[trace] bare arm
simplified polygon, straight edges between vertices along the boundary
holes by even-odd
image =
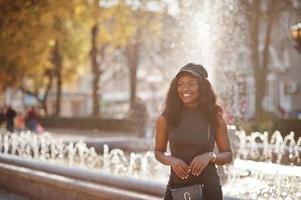
[[[156,131],[155,152],[154,150],[155,157],[159,162],[165,165],[170,165],[173,169],[177,176],[183,179],[188,177],[189,173],[189,166],[182,160],[174,157],[170,155],[165,155],[166,151],[168,138],[167,127],[165,119],[163,116],[160,116],[158,120],[157,119],[156,130]]]
[[[218,165],[223,165],[232,161],[232,157],[233,157],[229,139],[227,129],[226,123],[222,116],[220,116],[219,119],[219,126],[217,127],[216,134],[216,138],[215,138],[219,153],[216,154],[216,158],[215,163]]]
[[[155,152],[155,158],[161,163],[165,165],[171,165],[171,161],[172,157],[173,156],[165,155],[167,146],[167,140],[168,142],[167,135],[167,129],[166,122],[163,116],[160,116],[158,120],[157,119],[156,130],[156,134],[155,149],[154,154]]]

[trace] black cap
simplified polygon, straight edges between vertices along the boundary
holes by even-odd
[[[201,65],[200,64],[188,63],[188,64],[182,67],[179,71],[176,76],[177,77],[183,72],[188,72],[195,76],[201,77],[203,78],[207,78],[208,76],[207,70]]]

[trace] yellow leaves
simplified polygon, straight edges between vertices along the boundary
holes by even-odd
[[[1,25],[5,27],[5,31],[0,33],[0,38],[1,50],[0,55],[12,62],[24,71],[25,75],[29,75],[38,79],[43,76],[44,71],[54,66],[50,61],[52,49],[58,40],[61,45],[61,51],[63,58],[63,68],[65,76],[71,76],[70,81],[75,80],[78,74],[82,74],[89,65],[89,53],[91,46],[91,28],[95,23],[99,23],[99,30],[97,40],[97,46],[106,45],[106,52],[111,53],[117,48],[125,47],[129,42],[137,40],[137,35],[141,33],[142,40],[160,36],[161,24],[159,13],[151,12],[142,8],[133,9],[123,1],[118,1],[110,6],[99,6],[99,0],[70,0],[66,1],[58,0],[53,0],[49,1],[40,1],[36,4],[32,4],[31,1],[11,1],[11,7],[16,6],[21,9],[18,11],[10,10],[6,11],[5,16],[0,15]]]
[[[54,39],[50,39],[48,40],[48,44],[50,47],[54,47],[55,44],[55,40]]]
[[[40,19],[40,23],[43,24],[48,25],[53,24],[53,14],[50,12],[46,12],[44,13],[43,13]]]
[[[84,11],[85,7],[82,5],[75,5],[75,7],[74,11],[75,15],[80,16]]]
[[[98,39],[97,43],[100,44],[104,44],[110,42],[112,40],[112,36],[105,27],[101,26],[100,25],[98,35]]]
[[[124,27],[123,28],[124,33],[123,31],[123,33],[125,37],[129,37],[134,36],[137,30],[137,27],[133,24],[129,23]]]
[[[104,22],[108,20],[111,20],[115,12],[115,9],[113,8],[108,8],[104,9],[106,8],[101,8],[99,11],[99,15],[98,15],[100,19],[101,22]]]

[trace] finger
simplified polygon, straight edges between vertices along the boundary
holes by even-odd
[[[178,177],[180,178],[184,178],[188,175],[185,173],[185,170],[183,166],[184,165],[178,165],[175,170],[176,170],[177,174]]]
[[[194,158],[192,162],[191,161],[189,168],[190,166],[190,170],[194,170],[192,169],[194,168],[196,164],[196,160]]]
[[[199,173],[199,172],[203,165],[202,163],[198,163],[198,165],[196,165],[194,169],[193,173],[196,177]]]
[[[190,167],[185,163],[186,164],[182,165],[182,168],[186,173],[188,176],[190,169]]]
[[[179,170],[178,173],[180,178],[183,179],[188,176],[186,175],[184,170]]]
[[[201,174],[205,167],[205,165],[202,165],[198,171],[197,172],[197,176],[199,176]]]
[[[198,164],[195,164],[192,169],[192,174],[195,175],[196,175],[200,167]]]
[[[191,170],[192,174],[195,174],[197,169],[199,168],[199,162],[196,161],[198,160],[194,160],[191,164]]]
[[[185,170],[189,175],[190,167],[190,166],[186,164],[185,165]]]
[[[177,177],[181,178],[185,177],[184,176],[181,171],[180,167],[175,167],[174,166],[173,171]]]
[[[184,176],[181,174],[181,170],[180,165],[175,165],[177,166],[173,167],[173,171],[174,171],[177,177],[181,178]]]
[[[183,161],[181,164],[181,169],[184,170],[188,175],[189,173],[189,166]]]
[[[174,171],[177,177],[182,178],[182,177],[178,169],[175,168],[173,171]]]
[[[181,166],[181,170],[180,168],[182,174],[183,174],[184,177],[187,177],[189,175],[188,171],[187,171],[185,166]]]

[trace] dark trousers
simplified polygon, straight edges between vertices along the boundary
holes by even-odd
[[[7,120],[7,122],[6,127],[8,131],[13,132],[14,130],[14,121],[12,120]]]

